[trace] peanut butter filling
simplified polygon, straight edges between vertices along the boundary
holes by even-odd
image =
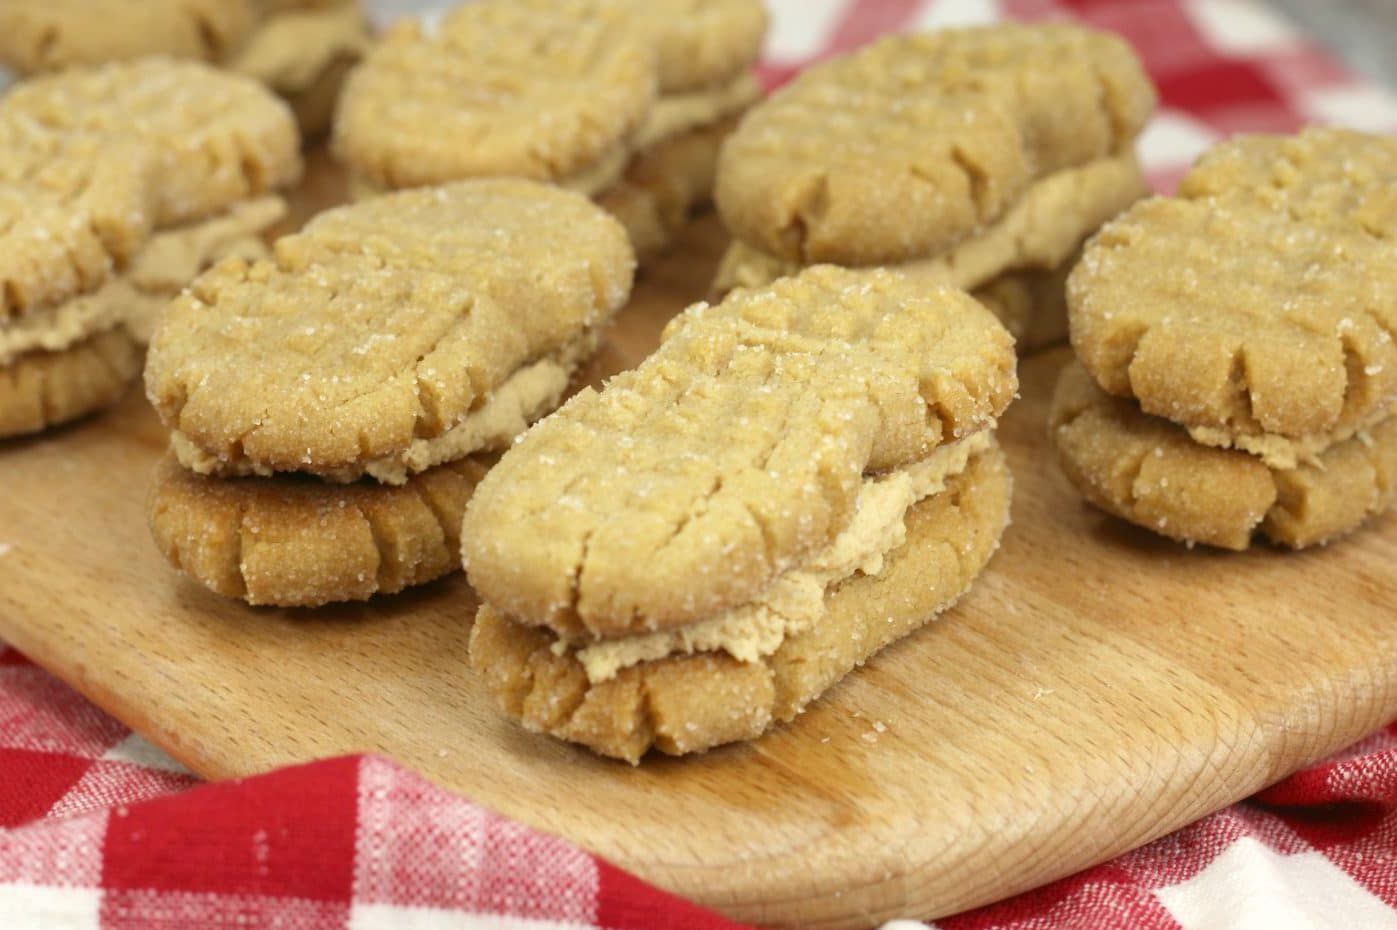
[[[439,436],[414,440],[400,452],[339,469],[315,470],[316,476],[334,483],[352,483],[367,475],[386,485],[403,485],[412,476],[443,463],[458,460],[474,453],[504,449],[534,421],[557,407],[577,367],[595,351],[599,335],[591,329],[554,352],[520,368],[492,390],[481,405]],[[278,473],[273,469],[245,458],[229,461],[210,455],[177,430],[171,433],[171,447],[182,466],[196,473],[221,477],[268,476]]]
[[[574,650],[592,684],[611,680],[623,668],[676,655],[722,651],[743,662],[755,662],[776,652],[787,638],[807,630],[824,617],[826,592],[858,573],[875,576],[882,572],[886,557],[906,541],[906,514],[915,504],[944,490],[949,479],[963,472],[973,457],[990,448],[993,432],[983,431],[935,450],[923,460],[895,471],[865,479],[850,523],[823,549],[815,553],[799,567],[780,574],[755,601],[683,628],[578,644],[559,639],[551,649],[560,656]]]
[[[285,202],[274,196],[238,203],[220,216],[154,234],[132,261],[125,273],[97,290],[54,307],[27,313],[0,327],[0,365],[7,364],[17,356],[30,351],[59,351],[123,323],[140,342],[146,342],[164,305],[203,270],[228,255],[256,256],[266,253],[260,234],[285,214]]]
[[[1148,192],[1135,155],[1129,152],[1057,172],[1036,183],[997,221],[971,234],[947,252],[890,266],[909,274],[933,276],[969,291],[1007,271],[1023,268],[1054,268],[1062,262],[1095,230]],[[722,294],[736,287],[760,287],[798,271],[801,265],[766,253],[735,239],[725,254],[714,281],[714,290]]]

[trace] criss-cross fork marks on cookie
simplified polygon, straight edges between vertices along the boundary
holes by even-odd
[[[751,600],[773,577],[834,537],[847,522],[865,472],[896,469],[922,459],[938,446],[991,427],[1016,390],[1012,340],[990,313],[962,292],[945,287],[928,289],[894,274],[821,267],[759,291],[740,291],[715,308],[699,304],[674,321],[661,348],[638,368],[614,378],[602,393],[585,391],[528,434],[487,478],[468,513],[464,546],[472,581],[486,601],[524,624],[546,624],[564,636],[617,635],[684,625]]]

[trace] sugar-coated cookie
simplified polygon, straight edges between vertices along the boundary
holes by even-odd
[[[0,125],[11,122],[32,123],[58,133],[85,133],[146,143],[157,159],[158,188],[152,216],[156,226],[179,224],[213,215],[241,200],[272,192],[297,180],[302,168],[296,124],[288,108],[252,79],[226,73],[203,63],[155,58],[69,71],[22,81],[0,99]]]
[[[739,289],[717,306],[697,304],[671,322],[656,353],[597,392],[586,389],[524,436],[481,483],[467,511],[462,530],[464,563],[483,604],[472,639],[471,658],[507,712],[525,725],[634,762],[651,746],[679,754],[758,735],[775,721],[788,719],[878,648],[916,628],[958,598],[991,555],[1007,519],[1009,483],[992,429],[1017,388],[1012,338],[985,308],[961,290],[893,273],[820,266],[762,289]]]
[[[141,356],[139,344],[124,328],[117,326],[56,352],[39,350],[22,354],[0,369],[0,438],[36,433],[106,408],[120,400],[140,372]]]
[[[850,55],[811,68],[751,112],[723,150],[715,195],[725,223],[737,239],[774,257],[802,263],[826,261],[853,266],[900,262],[941,252],[1002,215],[1034,182],[1061,170],[1126,152],[1152,110],[1155,94],[1141,66],[1126,44],[1114,36],[1073,25],[1001,25],[884,38]]]
[[[823,592],[820,621],[785,639],[770,653],[746,662],[721,649],[680,653],[636,662],[594,683],[577,651],[557,649],[558,640],[545,630],[523,626],[487,606],[481,610],[471,634],[471,664],[508,713],[530,729],[582,744],[595,752],[635,762],[651,747],[675,756],[758,736],[775,723],[792,720],[813,700],[883,647],[915,631],[955,602],[993,555],[1008,518],[1011,482],[1001,452],[992,444],[968,462],[965,471],[946,480],[944,490],[912,506],[905,514],[905,542],[887,554],[880,573],[858,575]]]
[[[1198,444],[1178,424],[1144,413],[1128,399],[1107,395],[1078,362],[1065,367],[1056,390],[1050,415],[1050,435],[1066,475],[1089,501],[1108,512],[1169,538],[1238,550],[1247,548],[1258,533],[1277,543],[1297,549],[1325,543],[1357,528],[1368,518],[1387,509],[1397,497],[1397,416],[1392,416],[1355,436],[1324,449],[1314,461],[1289,469],[1274,469],[1252,454]]]
[[[991,314],[967,295],[948,287],[924,288],[895,274],[820,267],[761,291],[739,291],[717,307],[698,305],[676,320],[660,349],[636,369],[614,377],[603,392],[584,391],[524,437],[487,479],[468,514],[465,546],[472,581],[486,602],[523,623],[546,625],[565,636],[611,636],[681,626],[751,600],[785,568],[838,535],[855,505],[864,472],[902,468],[928,455],[933,449],[992,426],[1017,389],[1011,338]]]
[[[302,476],[287,475],[270,478],[219,479],[192,474],[168,455],[159,466],[148,499],[148,517],[157,545],[172,564],[213,592],[257,605],[312,606],[394,593],[448,574],[459,567],[460,525],[465,505],[489,463],[472,458],[456,460],[417,474],[401,487],[384,488],[369,481],[337,486]]]
[[[326,212],[275,246],[275,261],[223,264],[201,277],[169,308],[152,344],[146,375],[148,395],[165,422],[213,463],[205,470],[225,473],[299,471],[342,481],[356,479],[384,460],[410,458],[416,440],[442,438],[523,367],[554,355],[565,361],[574,342],[607,320],[628,297],[635,259],[618,223],[580,195],[527,181],[497,180],[402,192]]]
[[[1068,281],[1072,342],[1083,363],[1106,392],[1136,398],[1142,410],[1189,427],[1202,442],[1248,448],[1285,465],[1387,415],[1397,399],[1397,140],[1335,130],[1311,130],[1294,137],[1246,137],[1218,146],[1183,180],[1178,197],[1145,200],[1100,231]]]

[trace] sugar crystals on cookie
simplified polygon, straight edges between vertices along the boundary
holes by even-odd
[[[1012,339],[991,314],[962,291],[882,271],[851,271],[825,266],[761,289],[740,291],[718,306],[696,305],[674,321],[657,353],[598,392],[586,390],[526,434],[482,483],[467,510],[462,540],[470,580],[484,601],[472,636],[471,662],[510,715],[533,728],[633,762],[652,747],[678,755],[757,736],[778,721],[788,720],[872,653],[917,628],[959,598],[992,554],[1008,518],[1009,478],[992,429],[1017,388]]]
[[[1053,412],[1053,435],[1067,473],[1090,501],[1168,537],[1244,549],[1257,531],[1278,543],[1298,548],[1331,540],[1387,508],[1397,494],[1397,243],[1397,141],[1348,131],[1311,129],[1296,136],[1243,136],[1207,152],[1181,183],[1178,197],[1145,200],[1100,231],[1068,281],[1071,336],[1082,367],[1064,374]]]
[[[368,42],[368,26],[358,0],[8,0],[0,5],[0,63],[24,76],[155,56],[208,62],[257,79],[290,102],[305,136],[319,136],[328,129],[335,99],[349,66],[358,60]]]
[[[1077,25],[1000,25],[884,38],[845,57],[812,67],[751,111],[725,146],[718,165],[716,203],[734,241],[718,273],[714,291],[763,284],[811,263],[829,262],[852,267],[895,265],[910,273],[934,275],[969,290],[989,285],[1002,275],[1056,269],[1069,260],[1086,236],[1146,192],[1132,146],[1154,107],[1154,90],[1130,47],[1114,36]]]
[[[385,594],[438,577],[458,566],[459,525],[464,502],[486,467],[481,458],[499,450],[560,401],[576,368],[591,354],[602,326],[629,296],[635,260],[623,229],[582,195],[523,180],[484,180],[396,193],[327,212],[276,244],[272,260],[227,261],[204,274],[167,311],[152,343],[146,374],[147,395],[173,433],[171,456],[158,474],[149,505],[153,532],[171,562],[219,593],[261,604],[308,606]]]
[[[196,63],[155,60],[76,70],[23,82],[0,100],[0,269],[0,436],[37,432],[113,404],[139,372],[141,348],[163,304],[206,266],[229,254],[256,255],[265,251],[259,235],[285,213],[277,190],[298,178],[301,166],[296,128],[285,106],[253,82]]]
[[[767,22],[758,0],[640,2],[636,0],[482,0],[457,7],[433,30],[416,23],[400,23],[377,44],[349,82],[336,117],[335,148],[351,170],[359,194],[481,176],[513,176],[551,182],[594,196],[624,223],[641,253],[658,250],[695,206],[709,199],[718,146],[736,118],[760,93],[751,71]]]

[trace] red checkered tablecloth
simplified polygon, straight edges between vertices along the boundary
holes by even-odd
[[[533,832],[435,788],[388,760],[366,757],[329,760],[244,781],[206,785],[17,653],[0,645],[0,930],[27,928],[415,928],[725,928],[737,925],[663,894],[561,840]],[[1396,725],[1252,798],[1111,862],[997,905],[937,922],[944,930],[1115,930],[1280,930],[1397,927],[1397,730]],[[846,51],[885,32],[1013,18],[1076,17],[1123,34],[1140,52],[1161,90],[1162,110],[1140,143],[1155,186],[1166,190],[1199,151],[1228,133],[1250,130],[1288,131],[1308,122],[1333,122],[1384,133],[1397,129],[1397,101],[1381,89],[1358,79],[1258,3],[1238,0],[778,0],[764,77],[776,84],[812,60]],[[406,8],[411,0],[383,0],[383,5]]]

